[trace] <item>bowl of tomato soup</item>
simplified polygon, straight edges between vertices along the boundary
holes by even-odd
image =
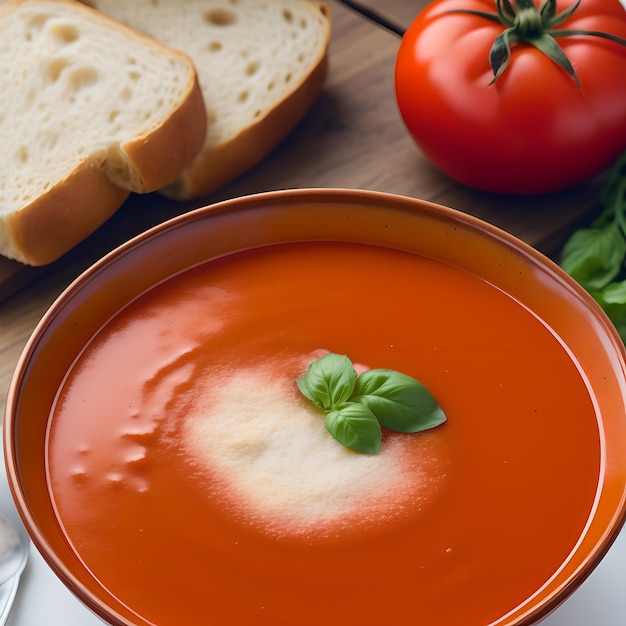
[[[34,543],[62,582],[103,620],[116,626],[372,624],[447,626],[520,626],[538,623],[591,573],[618,535],[626,514],[626,373],[624,346],[608,320],[590,297],[550,260],[516,238],[471,216],[423,201],[374,192],[314,189],[274,192],[226,201],[175,218],[122,245],[78,277],[48,310],[24,351],[9,390],[4,429],[7,470],[15,501]],[[328,351],[347,356],[360,368],[390,368],[421,380],[437,399],[448,420],[436,428],[413,434],[384,431],[379,454],[359,454],[341,447],[324,429],[324,419],[299,393],[295,382],[313,360]]]

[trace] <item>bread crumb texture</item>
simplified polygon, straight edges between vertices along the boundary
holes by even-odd
[[[182,55],[116,24],[93,11],[74,3],[41,0],[6,3],[0,9],[0,79],[3,86],[0,96],[0,135],[3,147],[0,156],[0,249],[10,245],[11,236],[3,219],[43,196],[88,160],[105,169],[109,178],[127,190],[141,184],[123,147],[127,143],[149,134],[163,123],[181,103],[187,84],[194,72],[193,65]]]
[[[305,0],[132,0],[84,0],[93,7],[189,55],[195,63],[206,107],[208,129],[203,151],[196,161],[197,167],[206,171],[209,179],[215,174],[209,170],[224,168],[224,163],[202,163],[207,154],[227,146],[286,102],[305,82],[312,92],[304,105],[300,101],[283,116],[283,123],[293,126],[290,116],[294,110],[298,110],[297,117],[301,117],[321,87],[321,81],[315,85],[307,83],[310,76],[325,61],[330,33],[330,18],[325,5]],[[249,166],[244,153],[257,151],[259,142],[268,141],[266,151],[286,133],[279,121],[272,120],[265,129],[263,138],[255,136],[256,147],[244,142],[235,146],[242,156],[231,150],[226,157],[233,162],[230,170],[220,179],[200,189],[198,193],[204,193]],[[224,155],[218,152],[215,160],[223,159]],[[203,179],[201,172],[191,178]],[[240,157],[243,163],[241,168],[237,162]],[[198,195],[192,189],[190,195]]]
[[[415,514],[429,499],[442,477],[428,448],[428,439],[395,434],[385,438],[379,455],[358,454],[343,447],[329,435],[324,426],[324,415],[301,397],[292,377],[267,365],[214,373],[203,379],[212,382],[194,402],[183,429],[185,445],[195,463],[204,472],[206,489],[236,519],[276,536],[311,537],[330,537],[343,535],[347,529],[386,527],[390,522]],[[301,370],[307,369],[302,360]]]

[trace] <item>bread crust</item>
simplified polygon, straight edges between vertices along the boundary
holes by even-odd
[[[203,96],[195,73],[189,85],[186,97],[180,107],[163,123],[151,133],[138,137],[122,146],[124,151],[132,162],[135,169],[140,172],[141,182],[131,190],[140,193],[151,192],[168,185],[179,177],[184,170],[191,164],[202,148],[207,128],[207,119]]]
[[[6,225],[13,247],[5,253],[8,257],[31,265],[45,265],[55,260],[84,239],[116,212],[131,193],[127,190],[123,189],[110,180],[102,166],[100,159],[93,157],[84,162],[67,177],[29,205],[6,217]]]
[[[206,147],[176,182],[159,190],[163,195],[176,200],[189,200],[206,195],[230,182],[258,163],[288,135],[302,119],[320,94],[328,72],[328,49],[330,34],[329,28],[323,51],[315,62],[311,64],[311,71],[283,101],[226,143],[212,147]],[[311,3],[329,20],[329,11],[326,3]]]
[[[172,48],[153,38],[116,20],[86,4],[74,2],[74,0],[61,0],[78,6],[108,23],[111,28],[126,31],[134,37],[148,41],[161,48],[169,54],[185,59],[192,71],[189,76],[184,97],[179,107],[157,127],[120,147],[125,156],[121,156],[122,160],[128,159],[133,165],[129,167],[122,167],[121,172],[117,173],[114,165],[108,172],[112,180],[122,187],[137,193],[149,193],[168,185],[179,177],[199,153],[203,145],[207,127],[206,108],[193,61],[184,51]]]

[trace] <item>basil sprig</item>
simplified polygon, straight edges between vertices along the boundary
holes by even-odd
[[[426,387],[416,379],[391,369],[376,369],[364,371],[358,377],[351,361],[347,356],[329,353],[310,364],[304,377],[295,380],[299,390],[311,403],[326,413],[325,424],[327,431],[343,446],[357,452],[376,455],[380,449],[382,434],[381,426],[397,432],[412,433],[436,427],[447,420],[443,411]]]
[[[622,339],[626,342],[626,153],[624,153],[611,170],[607,181],[600,195],[602,208],[599,214],[589,227],[575,230],[563,246],[561,258],[561,267],[586,289],[605,311],[617,329]]]

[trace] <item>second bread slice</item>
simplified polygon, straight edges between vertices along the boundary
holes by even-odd
[[[189,55],[195,63],[206,106],[208,130],[202,152],[175,184],[162,191],[166,194],[179,199],[188,199],[205,195],[233,179],[260,161],[296,126],[319,94],[326,76],[330,23],[329,11],[323,3],[304,0],[113,0],[82,0],[95,8]]]

